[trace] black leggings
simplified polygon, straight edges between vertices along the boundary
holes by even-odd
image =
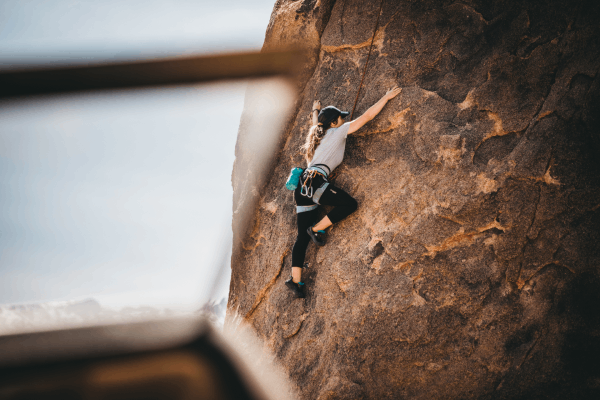
[[[332,223],[336,223],[342,220],[355,211],[358,206],[356,200],[343,190],[335,186],[330,183],[318,202],[322,205],[330,205],[336,207],[331,211],[327,215]],[[292,251],[292,267],[303,267],[306,250],[311,239],[307,232],[308,228],[314,225],[318,216],[318,209],[299,213],[297,215],[298,235]],[[294,194],[297,205],[314,205],[311,199],[301,195],[299,185]],[[313,180],[313,186],[315,190],[324,182],[319,179]]]

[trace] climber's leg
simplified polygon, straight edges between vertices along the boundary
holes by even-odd
[[[296,278],[292,277],[285,281],[285,285],[289,287],[294,293],[296,297],[303,298],[305,297],[305,286],[303,282],[301,282],[301,268],[296,267],[292,267],[292,275],[297,277]],[[307,268],[309,266],[306,264],[304,264],[303,268]]]
[[[316,232],[320,230],[323,231],[327,228],[332,225],[332,223],[328,216],[325,216],[325,217],[315,225],[312,228],[313,231]]]
[[[306,250],[311,239],[307,231],[308,228],[313,225],[317,217],[318,211],[317,209],[299,213],[297,215],[297,221],[298,231],[297,238],[292,250],[292,275],[293,281],[297,283],[301,281],[302,265],[303,267]]]
[[[302,268],[300,267],[298,267],[292,266],[292,275],[293,281],[297,283],[301,281],[302,272]]]
[[[358,204],[355,199],[343,190],[330,184],[321,197],[319,203],[322,205],[329,205],[336,206],[333,210],[313,227],[313,231],[323,230],[335,223],[339,222],[357,210]]]

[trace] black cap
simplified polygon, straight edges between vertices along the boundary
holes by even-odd
[[[327,120],[332,121],[337,120],[338,116],[340,116],[344,118],[350,114],[349,112],[339,110],[339,109],[333,106],[327,106],[322,109],[319,113],[319,117],[322,117]]]

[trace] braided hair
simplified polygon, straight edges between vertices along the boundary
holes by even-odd
[[[310,163],[313,157],[315,152],[326,132],[330,128],[332,123],[336,122],[341,114],[335,115],[335,119],[331,114],[320,112],[318,118],[318,124],[311,127],[308,134],[306,141],[301,149],[305,154],[306,159],[307,163]]]

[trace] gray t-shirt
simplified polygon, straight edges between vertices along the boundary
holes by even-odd
[[[331,128],[327,130],[315,152],[313,157],[308,167],[318,164],[325,164],[330,168],[331,173],[342,161],[344,156],[346,140],[351,122],[347,122],[337,128]]]

